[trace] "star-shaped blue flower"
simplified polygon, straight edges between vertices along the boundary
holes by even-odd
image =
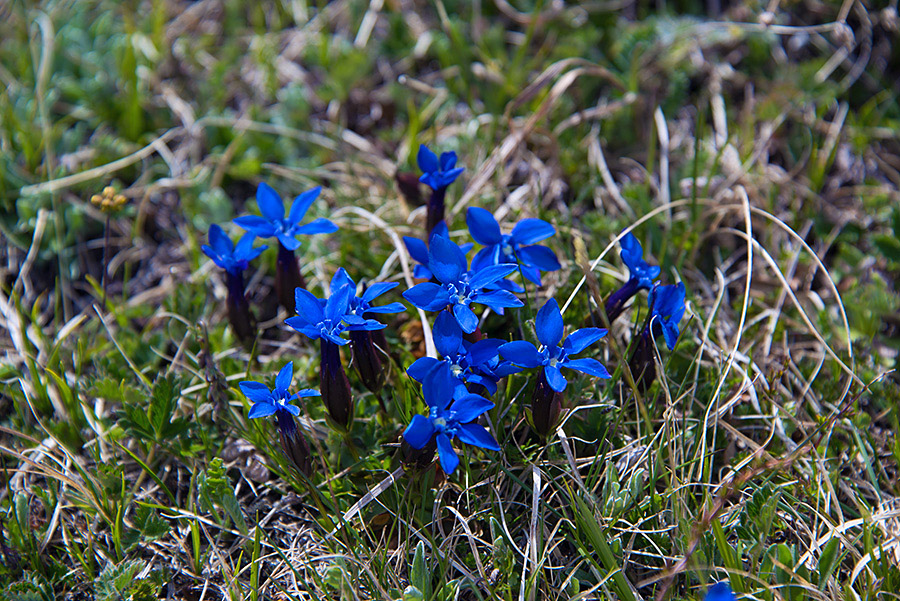
[[[249,262],[257,257],[265,250],[267,246],[252,248],[255,236],[249,233],[244,235],[235,246],[219,225],[213,224],[208,232],[209,245],[202,245],[201,250],[219,267],[231,274],[236,275],[247,269]]]
[[[527,368],[532,368],[542,366],[547,382],[554,391],[561,392],[567,387],[567,381],[560,371],[563,367],[601,378],[609,378],[610,374],[600,362],[591,358],[573,359],[569,356],[577,354],[606,335],[607,330],[599,328],[583,328],[572,333],[563,342],[562,347],[558,346],[563,337],[563,321],[557,302],[553,299],[549,299],[537,314],[535,323],[537,336],[541,344],[540,350],[529,341],[515,341],[507,343],[500,347],[500,354],[514,364]]]
[[[677,285],[655,286],[651,291],[649,297],[649,303],[651,307],[650,323],[654,333],[662,332],[669,350],[673,350],[680,334],[679,325],[685,311],[685,285],[680,281]]]
[[[343,285],[332,289],[329,297],[323,300],[318,298],[303,288],[295,289],[296,316],[286,319],[285,323],[294,329],[312,339],[325,339],[337,345],[345,345],[350,342],[339,335],[346,329],[343,320],[348,310],[350,299],[354,292],[349,286]]]
[[[494,404],[481,396],[470,394],[453,400],[454,382],[448,366],[431,371],[423,382],[423,395],[429,408],[428,416],[416,415],[404,432],[404,439],[415,449],[423,449],[435,435],[441,466],[445,473],[452,475],[460,461],[452,445],[452,438],[458,438],[466,444],[496,451],[501,450],[493,436],[483,427],[474,422],[479,416],[493,408]]]
[[[730,586],[727,582],[723,581],[715,584],[711,587],[709,589],[703,601],[736,601],[737,598]]]
[[[293,416],[299,415],[300,408],[290,403],[296,398],[320,396],[320,392],[313,389],[302,389],[292,395],[289,390],[292,381],[293,363],[288,361],[279,372],[276,378],[275,387],[272,391],[262,383],[251,381],[240,382],[239,387],[246,397],[254,403],[247,415],[251,418],[260,418],[270,416],[277,413],[285,412]]]
[[[469,394],[466,384],[483,386],[491,396],[497,391],[497,383],[501,378],[519,370],[508,362],[499,362],[499,347],[505,344],[503,340],[487,338],[471,343],[464,340],[462,330],[451,313],[442,310],[438,315],[432,330],[435,346],[442,359],[427,357],[419,358],[407,369],[407,373],[415,380],[422,383],[433,370],[449,365],[451,375],[454,377],[454,398],[459,399]]]
[[[643,260],[643,252],[641,244],[630,231],[620,241],[621,249],[620,256],[629,270],[630,280],[636,281],[637,289],[644,289],[649,290],[653,288],[654,282],[660,275],[660,267],[656,266],[651,266]]]
[[[428,255],[429,246],[423,241],[417,238],[406,236],[402,238],[410,255],[418,264],[414,268],[413,276],[418,279],[432,279],[432,274],[427,265],[429,260]],[[441,236],[449,240],[449,231],[445,221],[440,221],[431,233],[429,237]],[[460,248],[465,256],[469,251],[473,247],[473,243],[465,243]]]
[[[403,293],[404,298],[417,307],[429,311],[434,311],[447,308],[451,311],[464,332],[473,333],[478,325],[478,318],[469,306],[474,303],[483,304],[495,310],[511,307],[519,307],[524,304],[511,293],[505,290],[488,289],[494,284],[516,270],[517,264],[504,264],[489,266],[476,271],[467,269],[467,261],[462,251],[455,243],[441,236],[433,236],[430,242],[428,268],[440,284],[431,282],[419,284]]]
[[[350,277],[344,268],[339,268],[333,277],[330,286],[332,291],[343,286],[348,287],[352,293],[349,299],[347,310],[343,317],[347,330],[353,331],[362,330],[377,330],[382,329],[386,326],[373,319],[366,318],[365,314],[387,314],[404,312],[405,308],[403,304],[398,302],[389,303],[385,305],[375,306],[371,304],[376,298],[396,287],[399,283],[375,283],[366,288],[361,297],[356,295],[357,285]]]
[[[522,220],[515,226],[510,234],[502,234],[498,223],[490,212],[482,208],[472,207],[467,210],[466,221],[473,239],[485,246],[472,260],[472,269],[477,270],[485,266],[509,263],[518,263],[521,267],[524,277],[537,285],[541,285],[540,271],[555,271],[561,267],[555,254],[549,247],[534,244],[555,235],[556,231],[552,225],[543,220],[530,218]]]
[[[243,216],[235,219],[234,223],[260,238],[276,237],[285,248],[292,251],[297,249],[301,244],[296,236],[329,233],[339,230],[337,226],[327,219],[319,218],[305,225],[300,224],[311,205],[320,194],[321,187],[316,187],[296,197],[286,218],[284,204],[280,196],[267,183],[261,182],[257,191],[257,203],[263,216]]]
[[[457,179],[457,178],[465,169],[456,167],[457,159],[456,153],[452,151],[442,153],[440,158],[425,145],[420,145],[417,157],[418,166],[424,172],[419,181],[436,190],[445,189]]]

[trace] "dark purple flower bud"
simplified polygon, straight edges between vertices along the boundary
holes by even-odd
[[[445,202],[446,188],[439,188],[433,190],[428,200],[427,205],[426,228],[425,230],[426,234],[430,234],[438,224],[444,221],[445,217]]]
[[[300,271],[297,257],[295,256],[294,251],[287,248],[279,242],[276,269],[276,293],[280,304],[292,314],[295,310],[295,288],[306,288],[306,283]]]
[[[637,387],[642,393],[647,391],[656,379],[656,367],[654,354],[655,348],[650,332],[649,327],[643,330],[638,339],[631,357],[628,362],[631,373]]]
[[[303,474],[307,476],[311,475],[311,455],[310,448],[306,440],[297,428],[295,420],[292,414],[286,411],[280,411],[276,413],[276,417],[281,439],[283,449],[285,454],[299,470]]]
[[[555,391],[549,384],[543,370],[541,370],[533,392],[531,409],[532,413],[532,421],[535,431],[541,438],[545,438],[555,430],[561,409],[563,393]]]
[[[352,360],[361,380],[368,390],[377,395],[381,390],[385,380],[385,373],[379,351],[374,344],[373,335],[382,331],[350,330],[350,342],[352,350]]]
[[[245,344],[252,344],[256,334],[256,321],[250,309],[244,290],[244,285],[242,273],[238,272],[226,272],[226,282],[228,294],[227,300],[228,318],[233,330],[238,338]]]
[[[399,190],[406,202],[414,206],[421,206],[424,202],[422,197],[421,188],[418,176],[411,172],[396,172],[395,177]]]
[[[353,416],[353,399],[350,385],[341,360],[339,346],[323,337],[320,341],[320,361],[321,379],[320,388],[323,401],[333,422],[344,429],[348,428]]]

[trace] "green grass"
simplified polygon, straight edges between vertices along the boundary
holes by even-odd
[[[900,108],[900,59],[891,7],[833,3],[776,5],[774,28],[757,25],[766,5],[753,2],[712,16],[698,1],[608,7],[599,3],[312,2],[16,1],[0,6],[0,253],[0,580],[9,599],[141,599],[699,599],[711,582],[727,579],[741,599],[893,599],[899,589],[900,387],[895,371],[900,343]],[[200,250],[211,223],[238,235],[230,219],[256,210],[255,187],[264,180],[289,198],[316,184],[325,187],[312,212],[336,221],[341,231],[308,239],[300,251],[309,290],[320,296],[340,265],[354,278],[401,282],[391,301],[409,284],[400,236],[420,236],[425,216],[400,198],[394,172],[414,171],[418,144],[457,152],[466,171],[448,193],[448,217],[455,240],[465,242],[465,207],[494,210],[505,228],[527,216],[549,220],[559,231],[549,242],[564,264],[538,288],[529,285],[527,308],[483,321],[484,334],[507,339],[528,334],[535,311],[551,296],[563,304],[569,332],[620,284],[624,271],[614,238],[631,226],[667,283],[685,281],[689,307],[675,351],[659,345],[659,381],[645,394],[630,385],[624,358],[647,309],[643,294],[593,353],[614,373],[611,380],[571,377],[561,427],[544,443],[527,424],[533,373],[516,374],[502,382],[488,420],[503,452],[463,451],[461,468],[449,478],[433,467],[401,471],[400,433],[424,402],[403,369],[426,350],[418,312],[390,318],[386,335],[398,361],[391,366],[385,413],[349,369],[358,415],[347,438],[330,429],[320,403],[305,402],[304,430],[315,454],[312,476],[301,477],[283,456],[274,423],[249,419],[238,381],[271,382],[284,362],[294,360],[294,387],[318,386],[318,347],[285,326],[274,299],[275,251],[269,250],[246,272],[252,305],[264,326],[250,351],[235,338],[226,319],[224,278]],[[103,264],[106,217],[89,200],[110,184],[130,200],[109,222],[109,264]],[[845,51],[836,19],[844,19],[856,38]]]

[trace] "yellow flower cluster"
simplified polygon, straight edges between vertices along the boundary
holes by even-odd
[[[119,210],[127,201],[126,197],[120,193],[116,193],[116,190],[111,186],[106,186],[100,194],[94,194],[91,198],[91,203],[98,207],[105,212],[110,212]]]

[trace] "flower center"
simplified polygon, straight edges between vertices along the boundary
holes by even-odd
[[[550,367],[556,367],[556,366],[559,362],[559,360],[555,357],[550,359],[549,364]]]
[[[456,364],[451,364],[450,368],[451,372],[454,377],[459,378],[461,373],[464,371],[462,367],[460,365]]]
[[[440,431],[442,431],[447,425],[447,421],[444,417],[439,417],[433,420],[434,427]]]

